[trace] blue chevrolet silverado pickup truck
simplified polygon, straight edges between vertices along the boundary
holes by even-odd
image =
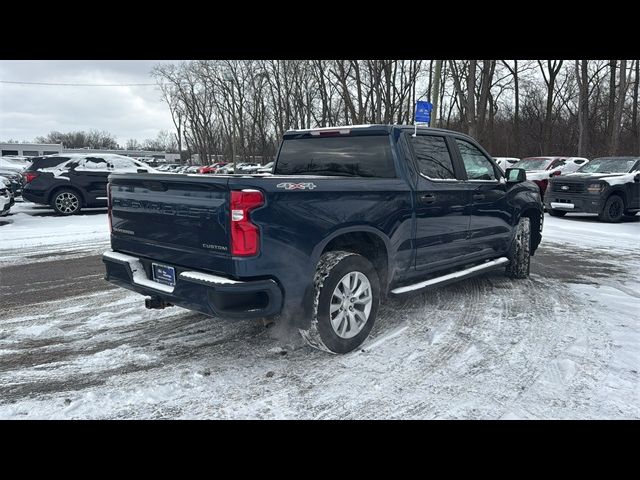
[[[281,143],[272,175],[247,175],[111,174],[108,192],[112,250],[103,254],[107,281],[147,296],[146,307],[159,308],[176,305],[214,316],[244,318],[277,316],[294,324],[311,346],[340,354],[357,348],[370,333],[381,302],[389,295],[402,294],[452,282],[500,267],[512,278],[526,278],[529,274],[529,262],[541,240],[543,209],[538,186],[526,180],[524,170],[508,168],[506,174],[474,139],[453,131],[422,127],[383,125],[365,125],[287,131]]]

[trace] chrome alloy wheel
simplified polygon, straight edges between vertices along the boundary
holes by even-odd
[[[364,274],[356,271],[348,273],[340,280],[335,288],[332,296],[329,315],[333,329],[339,337],[347,339],[354,337],[360,332],[368,321],[372,306],[373,299],[370,282]]]
[[[55,203],[58,210],[63,213],[69,214],[74,212],[78,209],[79,201],[78,197],[71,193],[67,192],[64,192],[56,196]]]

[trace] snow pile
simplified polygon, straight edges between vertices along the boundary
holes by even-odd
[[[539,180],[548,179],[550,178],[551,171],[529,171],[527,172],[526,173],[526,179],[531,181],[535,180]]]
[[[640,176],[640,172],[635,172],[613,177],[608,177],[601,179],[606,182],[611,186],[624,184],[634,182],[636,176]]]

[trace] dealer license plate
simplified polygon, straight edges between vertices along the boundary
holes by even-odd
[[[153,280],[159,283],[171,286],[175,286],[175,268],[169,266],[153,263],[152,268]]]

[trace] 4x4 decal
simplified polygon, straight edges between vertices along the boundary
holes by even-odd
[[[283,188],[287,190],[302,190],[309,189],[311,190],[317,187],[314,183],[297,183],[283,182],[285,183],[280,183],[276,185],[276,188]]]

